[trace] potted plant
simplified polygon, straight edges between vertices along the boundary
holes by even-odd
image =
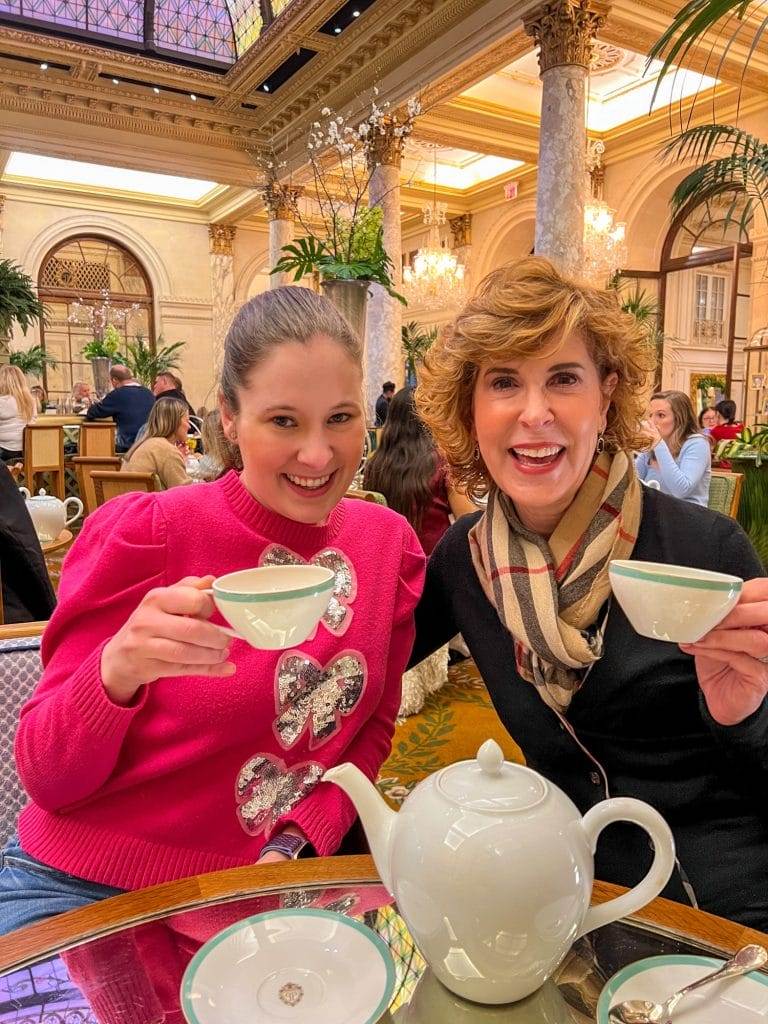
[[[734,472],[743,473],[744,479],[738,515],[738,520],[749,536],[764,564],[768,567],[768,425],[759,424],[752,427],[745,427],[735,439],[723,441],[718,445],[715,455],[716,459],[728,459]]]
[[[422,363],[427,352],[437,338],[438,332],[437,326],[427,330],[414,321],[402,325],[401,331],[403,351],[406,359],[406,383],[413,388],[417,382],[417,366]]]
[[[91,362],[94,380],[94,386],[99,399],[105,395],[109,387],[109,371],[113,360],[119,358],[120,336],[113,324],[107,324],[99,335],[82,347],[82,356]]]
[[[30,326],[45,318],[45,308],[35,293],[32,279],[20,267],[9,260],[0,260],[0,363],[10,362],[10,341],[14,323],[18,324],[25,336]]]
[[[159,346],[153,351],[142,335],[137,335],[135,344],[127,343],[124,358],[127,366],[135,378],[146,387],[151,388],[157,376],[163,372],[178,368],[180,361],[181,350],[185,347],[185,342],[180,341],[167,346],[163,345],[163,335],[159,336],[157,340]]]
[[[38,344],[33,346],[26,350],[18,350],[10,352],[10,364],[16,366],[28,376],[38,380],[42,377],[46,367],[50,366],[54,370],[57,366],[56,360],[45,352],[42,346]]]
[[[314,220],[309,220],[297,209],[296,214],[304,235],[282,249],[283,255],[270,273],[293,273],[295,281],[318,273],[324,290],[363,337],[365,327],[365,314],[369,284],[378,283],[393,297],[406,305],[406,300],[393,287],[393,265],[383,243],[383,211],[380,206],[368,207],[368,189],[377,164],[376,155],[380,137],[390,131],[403,142],[411,134],[420,106],[416,98],[409,100],[401,118],[386,112],[387,104],[377,105],[375,91],[369,115],[354,126],[326,107],[322,112],[323,122],[316,121],[308,136],[307,151],[313,175],[317,202]],[[276,179],[275,162],[267,163],[267,190]]]

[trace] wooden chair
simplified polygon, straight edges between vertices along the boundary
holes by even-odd
[[[387,502],[385,496],[378,492],[363,490],[348,490],[345,495],[346,497],[368,501],[387,507]]]
[[[107,501],[122,494],[135,491],[152,492],[156,490],[156,479],[153,473],[114,471],[98,471],[90,473],[94,488],[97,506],[101,506]]]
[[[94,485],[91,476],[91,472],[116,472],[120,470],[122,460],[116,456],[111,457],[103,456],[76,456],[71,460],[75,467],[79,493],[84,507],[84,515],[88,515],[98,507]]]
[[[0,626],[0,842],[4,844],[15,831],[17,815],[26,802],[26,796],[16,773],[13,744],[21,707],[31,695],[36,686],[42,671],[40,659],[40,639],[47,622],[33,622]]]
[[[730,516],[736,518],[738,513],[744,479],[743,474],[722,470],[712,470],[708,502],[709,508]]]
[[[84,422],[80,426],[78,446],[78,456],[83,457],[115,457],[115,446],[116,424],[112,422]]]
[[[64,435],[61,425],[50,425],[43,422],[37,422],[25,425],[23,438],[24,472],[27,487],[33,496],[43,483],[36,478],[46,475],[50,478],[49,491],[63,501],[65,497]]]

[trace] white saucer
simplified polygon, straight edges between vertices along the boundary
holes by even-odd
[[[681,954],[651,957],[629,965],[614,975],[604,988],[599,999],[597,1011],[597,1024],[609,1024],[608,1013],[610,1007],[625,1000],[640,999],[662,1002],[679,989],[721,966],[723,961],[711,957]],[[757,1024],[768,1021],[768,976],[755,972],[740,978],[722,981],[692,993],[681,1002],[674,1015],[674,1024]]]
[[[395,969],[386,942],[361,923],[337,913],[313,909],[296,909],[263,913],[240,921],[214,936],[197,952],[187,968],[181,986],[181,1006],[188,1024],[281,1024],[287,1020],[299,1024],[375,1024],[388,1006],[395,987]]]

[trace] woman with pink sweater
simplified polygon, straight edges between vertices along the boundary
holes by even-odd
[[[239,448],[244,468],[210,484],[114,499],[91,515],[67,559],[57,607],[43,640],[44,673],[36,691],[22,711],[16,742],[17,769],[31,801],[20,815],[18,834],[3,850],[0,872],[0,933],[104,897],[202,872],[337,850],[356,814],[340,788],[319,781],[327,767],[350,760],[372,779],[388,754],[400,697],[400,682],[413,640],[412,613],[422,587],[424,560],[417,538],[402,516],[373,504],[343,499],[363,449],[362,353],[359,341],[332,305],[306,288],[279,288],[260,295],[239,310],[227,338],[220,391],[224,432]],[[215,576],[256,565],[307,562],[329,566],[337,576],[333,597],[314,635],[296,650],[262,651],[227,636],[207,590]]]

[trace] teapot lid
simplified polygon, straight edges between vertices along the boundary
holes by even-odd
[[[495,813],[502,812],[518,812],[530,809],[540,803],[546,796],[549,788],[545,780],[531,769],[505,761],[501,748],[494,740],[488,740],[479,749],[475,760],[460,762],[448,767],[438,774],[437,787],[442,795],[463,808],[481,812]]]

